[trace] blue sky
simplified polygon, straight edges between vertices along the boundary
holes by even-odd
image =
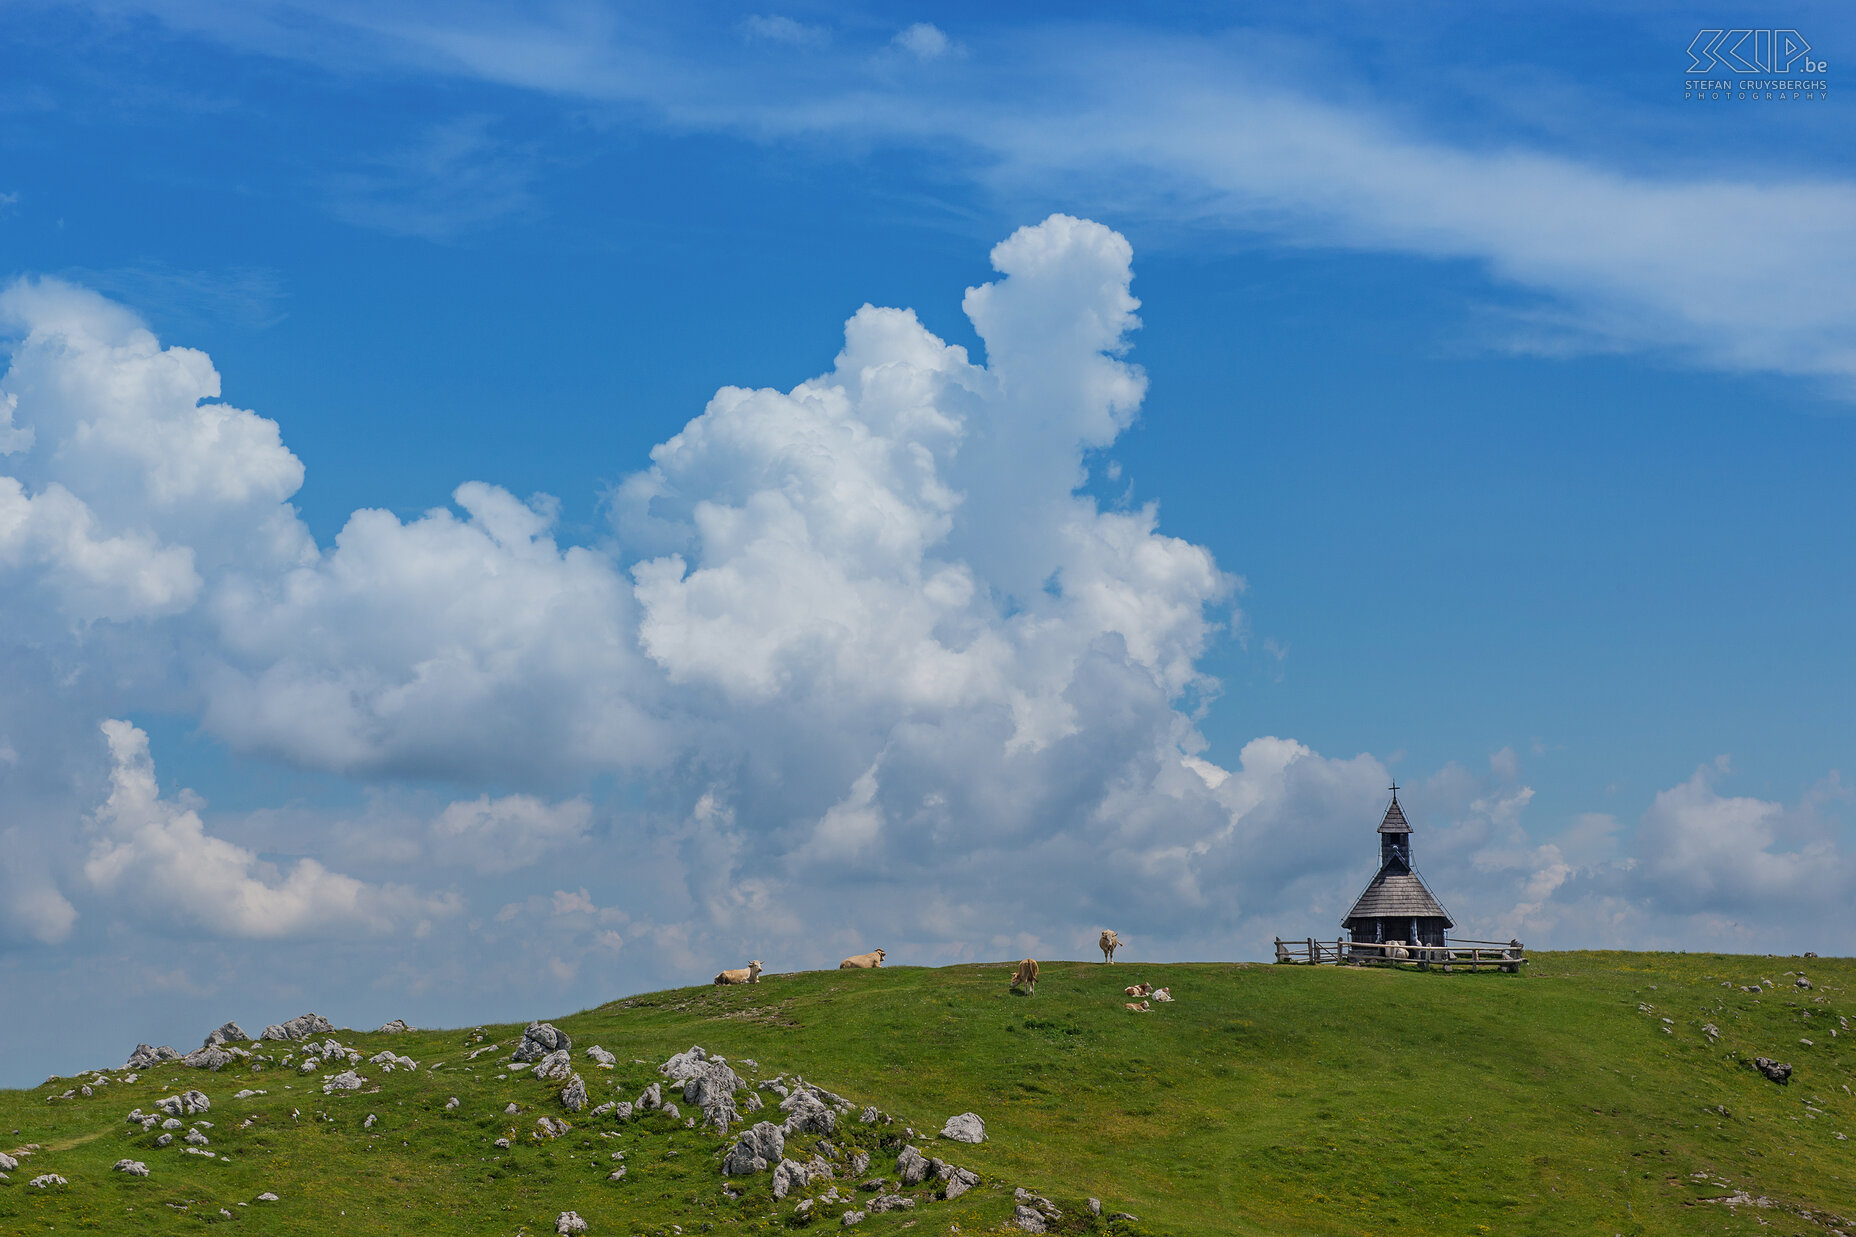
[[[1465,932],[1555,945],[1849,951],[1852,892],[1850,477],[1856,446],[1856,188],[1842,75],[1854,23],[1837,5],[1746,6],[1732,24],[1796,30],[1826,63],[1827,98],[1684,100],[1687,47],[1717,16],[1681,6],[1515,5],[1497,26],[1473,6],[1177,8],[1163,21],[1116,7],[687,6],[671,17],[606,5],[11,4],[0,52],[0,330],[11,349],[0,434],[0,979],[29,997],[0,1015],[12,1082],[304,1005],[352,1023],[531,1017],[761,958],[778,971],[881,945],[898,961],[1077,955],[1107,925],[1154,957],[1261,957],[1272,933],[1329,932],[1369,870],[1384,785],[1400,780],[1421,863]],[[102,1008],[69,1045],[29,1045],[28,1026]]]

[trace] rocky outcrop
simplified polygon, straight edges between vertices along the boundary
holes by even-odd
[[[703,1112],[704,1122],[718,1133],[725,1133],[730,1125],[740,1119],[734,1098],[736,1092],[746,1086],[722,1057],[711,1057],[698,1045],[687,1052],[670,1057],[659,1070],[669,1078],[683,1080],[683,1102],[698,1106]]]
[[[770,1122],[761,1122],[742,1133],[729,1148],[723,1159],[722,1170],[726,1175],[749,1175],[766,1170],[769,1165],[781,1161],[784,1151],[785,1135],[781,1127]]]
[[[205,1068],[216,1072],[224,1066],[238,1059],[232,1053],[215,1043],[210,1043],[188,1054],[181,1059],[183,1065],[193,1068]]]
[[[332,1034],[336,1029],[328,1019],[312,1012],[301,1015],[286,1022],[267,1026],[261,1036],[262,1040],[287,1041],[301,1039],[320,1034]]]
[[[571,1047],[571,1039],[567,1034],[547,1023],[538,1021],[530,1023],[524,1032],[523,1038],[510,1059],[517,1063],[536,1061],[552,1053],[569,1051]]]
[[[416,1029],[402,1019],[396,1018],[379,1027],[376,1033],[405,1033]]]
[[[601,1068],[615,1068],[617,1057],[601,1046],[595,1045],[584,1050],[584,1055],[595,1062]]]
[[[567,1086],[562,1090],[561,1099],[564,1107],[573,1112],[580,1112],[585,1106],[588,1100],[587,1086],[578,1074],[572,1074]]]
[[[780,1109],[788,1114],[784,1126],[787,1135],[806,1133],[829,1134],[835,1129],[836,1115],[816,1091],[801,1083],[780,1103]]]
[[[235,1022],[229,1021],[207,1035],[202,1047],[209,1047],[232,1043],[243,1043],[252,1039]]]
[[[145,1044],[138,1044],[137,1048],[125,1064],[124,1069],[137,1070],[145,1069],[159,1061],[180,1059],[182,1055],[170,1046],[155,1047]]]
[[[634,1103],[634,1108],[640,1113],[660,1109],[663,1105],[661,1090],[661,1084],[653,1083],[646,1088]]]
[[[333,1094],[339,1091],[358,1091],[366,1084],[367,1080],[351,1069],[338,1074],[324,1083],[322,1088],[325,1094]]]
[[[146,1163],[125,1158],[117,1161],[113,1167],[114,1171],[122,1172],[133,1176],[146,1177],[150,1174]]]
[[[977,1145],[986,1139],[984,1121],[974,1113],[968,1112],[948,1118],[941,1131],[941,1137]]]
[[[557,1218],[555,1232],[562,1237],[570,1237],[587,1232],[587,1223],[575,1211],[561,1212]]]
[[[915,1146],[910,1145],[904,1147],[897,1159],[897,1173],[903,1186],[915,1186],[925,1180],[932,1170],[930,1163]]]
[[[552,1081],[564,1080],[574,1074],[569,1052],[563,1048],[546,1054],[536,1062],[534,1073],[536,1078]]]
[[[210,1099],[204,1094],[196,1090],[190,1090],[177,1094],[162,1096],[156,1100],[154,1106],[160,1111],[172,1118],[193,1115],[209,1111],[211,1106]]]
[[[1756,1057],[1752,1065],[1769,1080],[1780,1085],[1787,1085],[1793,1072],[1793,1066],[1763,1057]]]

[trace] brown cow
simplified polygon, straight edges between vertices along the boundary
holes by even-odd
[[[885,951],[880,948],[869,953],[846,958],[841,963],[839,969],[871,969],[881,967],[886,956]]]
[[[1113,953],[1121,944],[1115,930],[1104,930],[1099,939],[1099,946],[1104,954],[1105,962],[1113,963]]]
[[[1024,959],[1018,965],[1011,983],[1013,990],[1023,985],[1027,990],[1027,994],[1034,996],[1038,975],[1039,965],[1034,959]]]
[[[714,984],[718,986],[733,984],[757,983],[762,967],[761,961],[751,961],[747,968],[724,970],[715,977]]]

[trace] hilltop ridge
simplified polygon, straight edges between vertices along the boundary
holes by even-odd
[[[0,1185],[0,1234],[77,1229],[174,1232],[227,1222],[268,1233],[548,1233],[572,1211],[591,1235],[841,1228],[843,1211],[863,1211],[856,1233],[1005,1231],[1027,1206],[1054,1233],[1228,1234],[1856,1232],[1856,1108],[1848,994],[1856,962],[1709,955],[1565,953],[1536,955],[1525,976],[1234,964],[1044,963],[1036,997],[1009,995],[1010,964],[764,975],[758,984],[645,993],[546,1021],[572,1041],[564,1057],[511,1061],[525,1029],[309,1031],[303,1039],[260,1041],[211,1070],[164,1060],[0,1094],[0,1145],[19,1162]],[[723,1165],[744,1131],[817,1107],[833,1115],[786,1136],[781,1161],[730,1176]],[[741,1084],[726,1135],[709,1119],[721,1093],[683,1092],[711,1056]],[[1141,979],[1171,987],[1176,1002],[1131,1014],[1120,989]],[[984,1120],[983,1143],[940,1137],[946,1120],[968,1112]],[[145,1119],[191,1090],[209,1097],[210,1110]],[[1782,1085],[1753,1066],[1759,1057],[1793,1067]],[[562,1101],[577,1077],[586,1093],[578,1112]],[[113,1168],[121,1159],[147,1166],[146,1178]]]

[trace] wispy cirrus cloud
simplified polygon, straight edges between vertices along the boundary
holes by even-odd
[[[1533,145],[1539,126],[1514,125],[1512,138],[1440,136],[1408,113],[1381,105],[1366,82],[1344,78],[1319,95],[1272,71],[1256,49],[1283,41],[1267,30],[1188,37],[1108,25],[991,26],[952,34],[928,23],[817,42],[814,28],[780,16],[746,18],[751,43],[806,47],[820,55],[769,57],[572,6],[545,14],[403,6],[319,7],[311,36],[281,40],[252,33],[293,21],[295,6],[276,3],[235,23],[215,22],[216,6],[154,0],[150,9],[195,32],[318,60],[355,40],[403,71],[512,86],[580,105],[618,104],[681,131],[728,131],[767,141],[935,149],[941,167],[1014,208],[1080,200],[1096,211],[1296,245],[1328,246],[1476,264],[1494,284],[1528,301],[1488,334],[1494,346],[1534,352],[1649,351],[1704,370],[1803,375],[1856,399],[1856,180],[1834,171],[1710,170],[1613,159],[1602,146]],[[336,207],[358,222],[418,234],[447,234],[530,206],[518,159],[488,149],[482,125],[463,124],[433,135],[386,173],[356,178]]]

